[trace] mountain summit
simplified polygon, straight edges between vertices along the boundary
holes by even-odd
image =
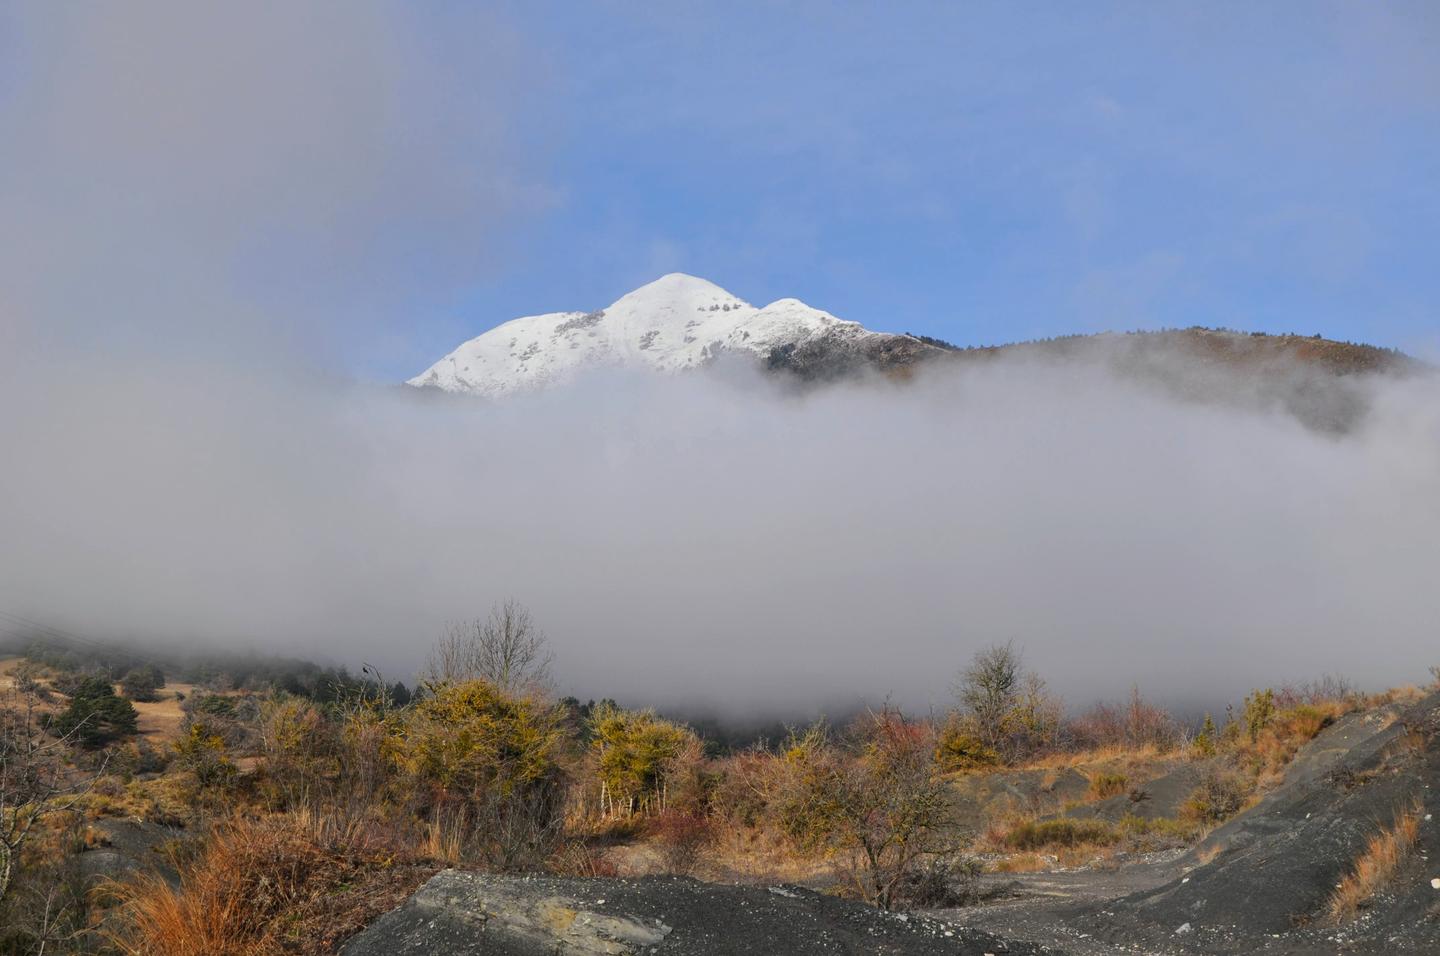
[[[1362,419],[1370,402],[1363,378],[1373,374],[1405,374],[1425,367],[1396,351],[1308,336],[1243,333],[1231,330],[1195,328],[1136,333],[1079,335],[999,346],[959,348],[931,338],[875,332],[787,297],[758,308],[705,280],[673,272],[631,292],[602,310],[529,316],[510,321],[465,343],[407,384],[493,398],[563,382],[586,369],[602,367],[643,368],[668,372],[701,367],[728,353],[749,359],[787,381],[804,384],[843,380],[877,373],[900,381],[922,366],[954,370],[1001,358],[1048,364],[1090,364],[1149,390],[1184,400],[1285,410],[1309,427],[1337,433],[1347,431]]]
[[[672,371],[704,366],[726,352],[748,355],[774,364],[799,349],[823,347],[827,354],[863,355],[875,365],[874,353],[931,348],[911,337],[876,333],[787,297],[758,308],[705,279],[674,272],[641,287],[597,311],[551,313],[514,319],[466,342],[407,384],[494,397],[562,382],[578,372],[594,367],[633,367]]]

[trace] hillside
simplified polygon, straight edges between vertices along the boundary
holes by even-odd
[[[811,347],[830,355],[860,355],[881,366],[891,353],[905,354],[910,362],[923,353],[944,350],[911,337],[875,333],[793,299],[782,299],[759,308],[702,279],[676,273],[665,276],[596,311],[551,313],[514,319],[466,342],[407,383],[414,386],[493,397],[562,383],[583,370],[608,367],[645,368],[669,372],[701,367],[730,352],[764,360],[777,350]]]
[[[1154,388],[1174,398],[1282,410],[1320,431],[1346,431],[1359,422],[1368,406],[1365,383],[1371,376],[1410,373],[1423,366],[1399,351],[1311,336],[1252,333],[1206,328],[1083,335],[1003,345],[961,348],[926,336],[877,332],[788,298],[758,308],[703,279],[672,273],[632,292],[603,309],[587,312],[563,312],[517,318],[466,342],[406,384],[416,387],[492,399],[563,384],[589,369],[628,368],[674,373],[705,367],[728,355],[747,361],[799,388],[878,375],[895,381],[998,362],[1098,366],[1123,379]]]

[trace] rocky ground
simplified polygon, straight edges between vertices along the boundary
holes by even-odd
[[[679,877],[655,877],[630,880],[503,877],[447,871],[435,876],[401,908],[386,915],[342,948],[343,956],[398,956],[439,953],[461,956],[538,956],[557,953],[594,954],[654,953],[693,956],[704,954],[890,954],[894,956],[928,956],[932,954],[1044,956],[1053,952],[1035,944],[1007,942],[995,936],[941,918],[892,913],[792,886],[716,885]]]

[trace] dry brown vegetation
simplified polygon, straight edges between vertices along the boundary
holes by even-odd
[[[112,944],[127,952],[156,954],[328,952],[344,934],[396,902],[426,874],[444,866],[596,876],[667,872],[717,879],[807,882],[884,906],[954,904],[982,855],[994,871],[1106,865],[1112,855],[1190,845],[1276,782],[1299,748],[1341,715],[1385,700],[1362,697],[1341,683],[1258,691],[1218,725],[1209,719],[1195,734],[1138,692],[1069,717],[1011,644],[984,650],[962,674],[955,708],[928,721],[882,709],[845,726],[797,728],[780,744],[714,755],[692,729],[650,712],[552,699],[542,684],[548,655],[528,617],[513,608],[473,627],[451,630],[433,663],[433,680],[414,701],[398,699],[379,679],[357,682],[322,699],[273,690],[240,692],[170,684],[142,712],[142,733],[107,748],[105,771],[69,817],[48,828],[30,869],[36,886],[85,844],[105,839],[96,825],[120,817],[180,828],[178,887],[150,874],[112,886],[109,912],[73,900],[69,942],[56,935],[46,952],[84,952],[85,927],[99,920]],[[1203,768],[1200,785],[1172,818],[1115,817],[1116,797],[1137,800],[1154,777],[1191,766]],[[1039,794],[1027,803],[996,803],[975,817],[957,815],[956,793],[965,781],[1026,773]],[[1375,863],[1357,863],[1354,883],[1368,886],[1383,869],[1383,851],[1375,849]],[[1068,816],[1078,805],[1110,800],[1105,820]],[[481,664],[506,676],[508,688],[477,674]],[[56,712],[66,696],[41,679]],[[1072,787],[1063,798],[1049,789],[1069,773]],[[489,653],[465,644],[486,639],[502,644]],[[20,944],[0,944],[0,952],[24,952]]]
[[[1343,922],[1352,918],[1387,885],[1411,851],[1418,839],[1423,807],[1418,800],[1398,813],[1392,825],[1382,829],[1370,838],[1363,851],[1353,862],[1348,872],[1331,897],[1327,908],[1329,917],[1335,922]]]
[[[215,825],[195,857],[179,862],[180,884],[173,887],[163,876],[148,874],[110,887],[124,914],[109,938],[122,952],[139,956],[267,956],[275,953],[325,953],[378,915],[396,906],[435,869],[407,861],[403,849],[364,827],[334,827],[303,815],[273,816],[260,821],[234,818]]]

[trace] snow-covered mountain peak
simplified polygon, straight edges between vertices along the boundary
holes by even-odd
[[[673,272],[626,294],[604,309],[529,316],[509,321],[467,342],[407,383],[414,386],[495,396],[561,382],[584,369],[609,366],[638,367],[672,371],[706,365],[727,351],[766,357],[775,347],[802,344],[819,336],[835,335],[848,340],[875,336],[856,323],[843,321],[792,298],[781,299],[759,309],[705,279]]]
[[[629,308],[644,310],[659,310],[707,307],[712,304],[729,304],[733,307],[748,306],[746,302],[707,280],[682,273],[670,273],[632,291],[613,303],[610,309]]]

